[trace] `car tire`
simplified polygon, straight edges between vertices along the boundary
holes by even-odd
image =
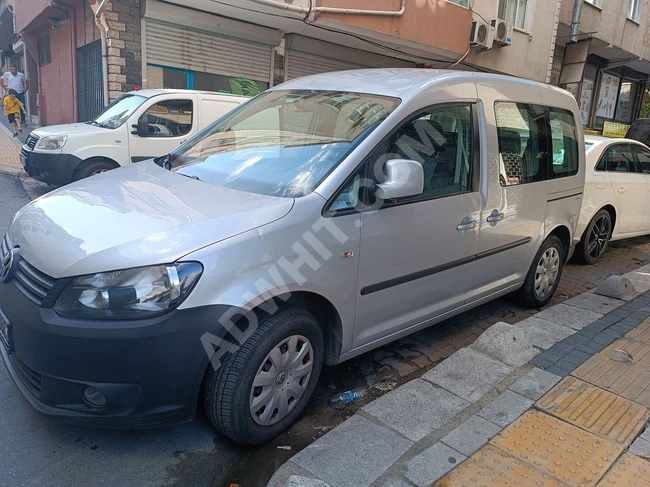
[[[608,210],[600,209],[588,224],[582,237],[576,248],[576,260],[582,263],[590,265],[594,264],[602,255],[606,250],[612,235],[613,226],[611,216]]]
[[[212,423],[222,434],[239,443],[246,444],[259,444],[272,440],[288,428],[298,417],[306,406],[319,378],[324,356],[324,341],[321,327],[311,314],[301,309],[285,306],[272,315],[266,314],[259,318],[257,328],[239,349],[225,358],[216,370],[210,365],[204,384],[204,404],[207,415]],[[310,370],[309,375],[302,375],[308,366]],[[293,345],[300,353],[290,351]],[[274,409],[266,410],[269,403]]]
[[[523,306],[529,308],[539,308],[547,304],[553,295],[559,283],[564,265],[566,253],[561,241],[557,236],[550,236],[543,243],[536,255],[525,278],[523,286],[517,291],[513,295],[516,301]]]
[[[94,160],[87,162],[83,163],[73,174],[73,181],[77,181],[115,168],[117,167],[115,163],[107,160]]]

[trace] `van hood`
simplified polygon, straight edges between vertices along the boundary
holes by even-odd
[[[66,186],[34,200],[16,214],[9,230],[10,244],[19,246],[21,255],[36,268],[54,278],[68,277],[133,267],[172,262],[200,248],[275,221],[288,214],[295,201],[291,198],[273,197],[226,188],[195,180],[163,169],[151,161],[110,171]]]
[[[32,131],[32,134],[41,138],[48,136],[52,136],[65,135],[69,136],[91,134],[96,134],[100,132],[105,133],[112,130],[101,127],[84,123],[72,123],[70,124],[64,124],[48,126],[39,128]]]

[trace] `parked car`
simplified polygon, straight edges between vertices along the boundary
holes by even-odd
[[[171,171],[149,161],[83,180],[39,198],[18,212],[4,239],[0,309],[5,320],[3,358],[20,391],[39,412],[81,424],[129,428],[166,425],[192,419],[200,402],[218,431],[241,443],[260,443],[271,439],[289,427],[305,407],[324,364],[334,365],[510,292],[525,306],[540,308],[552,298],[570,253],[582,202],[585,163],[579,109],[569,92],[535,82],[488,74],[410,69],[385,69],[321,74],[283,83],[239,107],[173,151],[165,161]],[[563,163],[555,164],[547,143],[552,139],[563,147]]]
[[[127,93],[116,100],[94,119],[87,122],[43,127],[31,132],[21,150],[21,160],[26,172],[34,178],[54,186],[60,186],[119,167],[164,155],[176,148],[184,141],[249,98],[226,94],[184,90],[157,90],[147,89]]]
[[[644,118],[642,119],[638,119],[633,122],[625,137],[629,139],[635,140],[640,142],[646,145],[650,145],[650,118]]]
[[[587,167],[583,205],[576,233],[576,258],[587,264],[593,264],[603,255],[610,241],[633,237],[650,233],[650,199],[648,195],[650,188],[650,149],[642,143],[628,139],[616,139],[601,137],[585,136]]]

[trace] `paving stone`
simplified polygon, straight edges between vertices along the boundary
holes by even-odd
[[[650,427],[646,427],[646,428],[643,432],[640,437],[641,438],[649,442],[650,442]]]
[[[650,463],[643,459],[625,452],[619,459],[597,485],[597,487],[650,487]]]
[[[564,304],[569,305],[598,313],[605,314],[612,312],[626,303],[623,301],[614,299],[603,296],[597,295],[592,292],[587,292],[563,302]]]
[[[554,364],[547,369],[547,371],[556,375],[562,378],[563,378],[570,374],[575,368],[576,367],[565,368],[567,367],[561,367]]]
[[[419,487],[428,487],[440,478],[466,460],[465,456],[458,452],[441,443],[437,443],[411,460],[403,467],[405,474],[408,479]]]
[[[564,304],[558,304],[535,314],[536,318],[541,319],[565,326],[572,328],[576,330],[580,330],[589,324],[601,318],[603,314],[577,307]]]
[[[463,423],[440,440],[445,444],[450,447],[469,457],[500,432],[500,427],[478,416],[473,416]]]
[[[534,401],[528,398],[508,390],[501,394],[494,400],[480,411],[477,415],[502,428],[506,427],[519,417],[533,405]]]
[[[555,363],[555,360],[552,360],[542,355],[538,355],[538,356],[532,359],[531,363],[540,367],[546,369],[551,366]]]
[[[636,297],[639,293],[630,279],[623,276],[610,276],[592,292],[596,294],[615,299],[627,301]]]
[[[512,325],[502,322],[498,322],[493,325],[484,332],[473,344],[472,348],[498,359],[505,363],[515,367],[519,367],[538,355],[539,351],[533,347],[531,340],[525,335],[523,331]]]
[[[516,326],[523,330],[535,346],[546,350],[551,347],[556,343],[573,334],[575,330],[571,328],[534,317],[530,317],[516,324]]]
[[[398,358],[391,357],[380,361],[379,363],[382,365],[386,365],[397,371],[401,377],[406,376],[415,371],[418,370],[416,366]]]
[[[561,380],[561,378],[549,372],[536,368],[534,368],[515,382],[509,389],[514,392],[527,398],[535,401],[542,397],[545,393]]]
[[[291,458],[293,462],[335,487],[368,487],[411,447],[412,442],[391,431],[360,416],[355,415]]]
[[[412,485],[401,479],[391,479],[382,484],[382,487],[412,487]]]
[[[641,268],[634,271],[624,274],[634,285],[637,291],[641,293],[645,293],[646,291],[650,290],[650,269]]]
[[[650,441],[644,439],[640,437],[635,440],[630,447],[628,451],[630,453],[641,457],[646,459],[650,459]]]
[[[444,425],[470,404],[466,401],[443,389],[438,388],[423,380],[415,379],[379,398],[363,408],[363,410],[413,441],[417,441]]]
[[[297,476],[293,475],[286,481],[285,487],[331,487],[330,485],[320,480],[310,478],[301,476]]]
[[[488,392],[496,384],[513,370],[510,366],[504,364],[490,357],[471,349],[465,348],[458,351],[422,376],[426,380],[440,386],[462,398],[471,402],[475,402]]]

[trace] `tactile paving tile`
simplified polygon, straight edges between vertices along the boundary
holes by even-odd
[[[650,414],[647,409],[631,401],[572,377],[566,377],[535,404],[537,408],[592,433],[626,447],[641,433]]]
[[[632,363],[650,371],[650,345],[628,338],[623,338],[616,341],[603,350],[602,353],[606,356],[610,358],[616,357],[616,350],[621,350],[629,352],[631,359],[628,363]]]
[[[529,464],[518,459],[492,446],[488,445],[476,453],[469,459],[444,477],[435,484],[436,487],[499,487],[503,486],[536,487],[566,487],[570,485],[548,474],[536,469]]]
[[[650,318],[645,320],[639,325],[627,333],[625,336],[632,339],[642,342],[646,343],[650,343]]]
[[[650,370],[644,368],[638,364],[631,362],[624,362],[613,360],[603,351],[593,356],[574,371],[572,375],[621,396],[631,400],[646,407],[650,407]]]
[[[598,487],[650,487],[650,463],[634,455],[626,453],[616,462],[612,468],[598,484]]]
[[[594,486],[623,450],[621,446],[600,438],[593,434],[539,411],[528,411],[496,437],[491,440],[491,444],[545,472],[563,481],[584,486]]]

